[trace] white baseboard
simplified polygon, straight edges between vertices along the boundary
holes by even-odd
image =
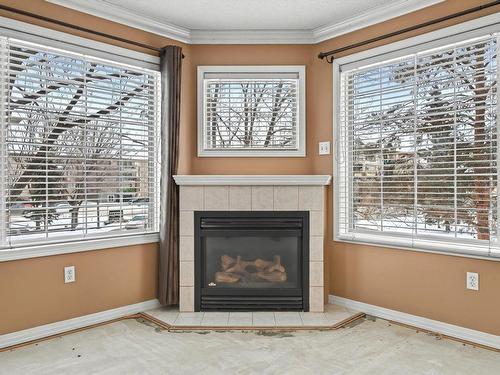
[[[465,340],[474,343],[500,349],[500,336],[495,335],[450,324],[414,315],[393,310],[333,295],[329,295],[329,303],[335,304],[341,306],[355,310],[384,319],[404,324],[434,332],[455,338]]]
[[[0,335],[0,348],[3,348],[23,343],[61,333],[108,321],[155,308],[160,306],[159,301],[156,299],[99,312],[58,322],[48,324],[16,332]]]

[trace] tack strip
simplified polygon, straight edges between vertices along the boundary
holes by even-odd
[[[266,326],[260,327],[255,327],[251,326],[247,327],[237,326],[228,327],[208,326],[174,326],[164,322],[146,313],[138,313],[131,315],[114,319],[67,331],[22,343],[17,344],[0,349],[0,353],[35,344],[90,329],[117,322],[130,319],[144,319],[154,324],[167,331],[253,331],[277,331],[275,332],[306,330],[317,330],[322,331],[338,329],[354,321],[364,317],[365,313],[359,313],[333,326],[305,326],[299,327],[295,326],[279,327]]]
[[[98,323],[33,340],[3,348],[0,348],[0,352],[10,351],[15,349],[60,337],[105,325],[129,319],[143,319],[152,323],[169,332],[184,331],[255,331],[280,332],[301,331],[329,331],[341,329],[358,320],[366,317],[366,313],[358,313],[334,325],[328,326],[285,326],[281,327],[265,326],[228,326],[224,327],[218,326],[177,326],[166,323],[146,313],[138,313],[131,315],[114,319],[104,322]],[[430,334],[464,344],[498,353],[500,353],[500,349],[493,347],[446,335],[423,329],[410,325],[386,319],[378,318],[387,321],[392,324],[411,329],[416,331]]]
[[[490,346],[473,342],[468,340],[462,339],[455,337],[439,333],[429,330],[417,327],[411,325],[390,320],[379,318],[380,319],[385,320],[392,324],[400,326],[417,331],[416,333],[421,332],[433,335],[437,337],[444,338],[453,341],[479,348],[489,350],[495,352],[500,353],[500,349]]]
[[[41,338],[10,346],[2,348],[0,348],[0,353],[3,352],[38,343],[71,334],[105,325],[109,324],[128,319],[134,319],[141,318],[141,313],[114,319],[107,321],[90,325],[83,327],[62,332],[57,334],[51,335]]]

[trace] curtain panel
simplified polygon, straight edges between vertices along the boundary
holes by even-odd
[[[160,51],[161,89],[161,157],[160,202],[160,233],[159,266],[158,299],[162,305],[176,305],[179,301],[179,189],[172,177],[177,174],[179,146],[180,110],[182,49],[177,46],[167,46]]]

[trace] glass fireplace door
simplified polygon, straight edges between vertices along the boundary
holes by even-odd
[[[267,231],[253,231],[251,236],[239,230],[237,234],[226,236],[204,236],[204,259],[204,286],[210,288],[300,288],[300,281],[299,269],[301,262],[300,245],[301,237],[293,232],[286,234],[275,232],[271,234]]]
[[[195,307],[196,311],[219,310],[303,310],[308,308],[309,252],[309,212],[286,212],[282,211],[262,212],[201,211],[195,213]]]

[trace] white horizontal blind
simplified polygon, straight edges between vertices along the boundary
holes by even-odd
[[[209,73],[204,76],[203,91],[203,149],[208,150],[246,150],[250,151],[275,150],[299,150],[299,77],[298,73],[261,72],[263,73]]]
[[[342,72],[341,79],[339,150],[337,165],[337,235],[340,239],[365,241],[400,246],[474,253],[500,256],[497,245],[498,222],[497,217],[497,75],[497,35],[492,35],[403,57],[399,59]]]
[[[2,38],[1,59],[2,88],[1,95],[2,107],[1,160],[3,199],[0,247],[6,247],[100,237],[108,237],[158,231],[158,208],[159,128],[158,123],[159,73],[41,46],[8,38]]]

